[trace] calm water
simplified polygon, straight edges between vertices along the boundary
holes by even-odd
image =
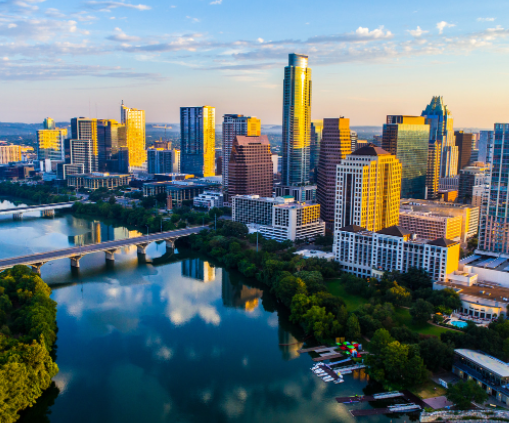
[[[83,257],[80,271],[72,271],[68,260],[51,261],[42,267],[42,278],[53,287],[53,297],[58,303],[58,318],[57,362],[61,372],[55,377],[56,389],[49,390],[30,414],[23,417],[22,422],[88,423],[95,422],[257,422],[354,422],[347,406],[335,403],[335,396],[362,394],[368,380],[364,372],[345,376],[345,383],[338,385],[324,383],[309,371],[313,363],[309,355],[296,353],[302,344],[303,332],[289,323],[285,310],[278,310],[271,295],[235,273],[218,268],[190,253],[167,254],[165,243],[148,246],[146,260],[138,259],[135,247],[118,253],[114,265],[106,265],[103,253]],[[44,219],[35,214],[17,222],[10,217],[0,217],[0,259],[74,245],[123,238],[138,233],[66,215],[58,215],[53,219]],[[376,416],[361,419],[366,422],[410,421],[408,415],[400,418]],[[0,202],[0,208],[12,207],[12,202]],[[354,406],[368,408],[368,404]]]

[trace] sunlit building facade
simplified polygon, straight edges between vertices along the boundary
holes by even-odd
[[[283,152],[282,167],[282,185],[292,186],[305,184],[309,182],[310,149],[311,133],[311,70],[308,66],[308,56],[297,54],[289,54],[289,65],[284,69],[283,120],[282,145]]]
[[[126,137],[126,145],[128,152],[129,170],[142,169],[146,164],[147,157],[146,156],[145,116],[145,111],[126,107],[122,102],[121,109],[121,124],[125,125]]]
[[[15,145],[0,145],[0,164],[5,164],[13,162],[20,162],[22,159],[21,146]]]
[[[181,136],[181,172],[187,173],[202,177],[215,176],[215,108],[210,106],[203,106],[199,107],[180,107],[180,114]]]
[[[426,188],[425,199],[433,200],[438,198],[439,183],[440,177],[440,167],[441,149],[441,145],[438,141],[434,140],[429,142],[428,147],[428,159],[427,163],[428,165],[426,177]]]
[[[311,123],[311,130],[310,153],[310,178],[313,183],[317,183],[317,168],[319,159],[321,142],[322,140],[323,127],[324,123],[323,120],[313,120]]]
[[[98,157],[99,152],[98,141],[97,123],[97,119],[93,118],[81,117],[76,118],[71,118],[71,139],[78,140],[91,140],[93,147],[93,154]]]
[[[121,148],[127,148],[126,131],[126,127],[115,120],[111,119],[99,119],[97,124],[98,138],[98,165],[100,171],[118,171],[118,153]]]
[[[428,165],[428,154],[430,134],[430,127],[426,122],[425,117],[394,115],[388,115],[386,123],[383,128],[382,148],[396,157],[401,162],[402,168],[401,196],[407,198],[415,198],[424,199],[426,194],[426,177]]]
[[[42,161],[47,159],[54,160],[64,160],[64,140],[67,136],[67,128],[55,128],[53,129],[43,129],[37,131],[37,153],[38,159]]]

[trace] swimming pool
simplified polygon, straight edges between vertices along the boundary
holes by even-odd
[[[467,322],[459,321],[454,321],[450,323],[455,326],[460,328],[464,328],[467,327],[468,323]]]

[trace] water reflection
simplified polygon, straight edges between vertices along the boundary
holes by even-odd
[[[215,268],[205,261],[199,258],[191,258],[182,260],[181,265],[181,274],[186,277],[205,282],[205,283],[214,281],[216,276],[216,272]]]
[[[247,286],[241,283],[237,280],[234,282],[231,281],[231,273],[224,271],[222,273],[222,295],[223,305],[226,307],[238,308],[243,309],[248,312],[252,312],[259,306],[259,300],[262,296],[262,291],[259,289]]]

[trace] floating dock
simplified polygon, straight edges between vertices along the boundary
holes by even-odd
[[[315,352],[317,350],[327,348],[327,347],[323,345],[321,346],[312,347],[304,349],[299,349],[297,352],[301,354],[309,352]]]
[[[419,411],[422,408],[418,405],[414,404],[410,404],[408,405],[395,406],[384,408],[373,409],[359,410],[351,410],[350,412],[354,417],[362,416],[366,416],[383,414],[387,414],[403,412]]]
[[[336,400],[339,403],[344,403],[348,404],[350,401],[354,402],[369,402],[379,400],[394,398],[400,397],[404,397],[406,394],[399,392],[387,392],[385,393],[375,394],[371,396],[367,395],[363,396],[337,397]]]
[[[329,354],[323,355],[319,357],[313,358],[314,363],[315,362],[319,362],[331,359],[341,358],[345,355],[339,353],[335,353],[333,354]]]
[[[364,368],[368,367],[367,366],[363,364],[357,364],[357,365],[341,367],[333,370],[338,371],[342,374],[349,374],[356,370]]]
[[[331,369],[326,366],[320,366],[320,368],[335,380],[336,380],[340,379],[339,375]]]

